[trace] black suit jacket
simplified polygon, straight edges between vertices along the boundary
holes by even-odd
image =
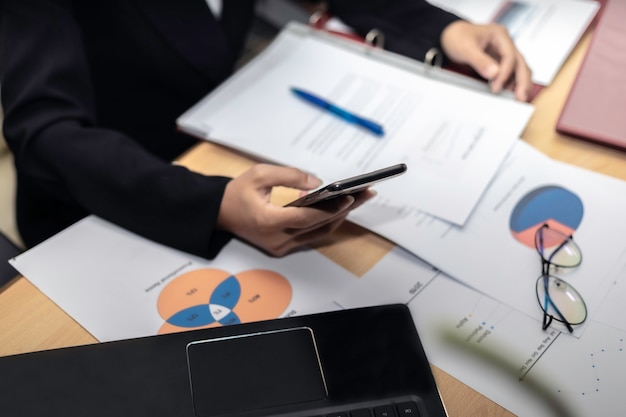
[[[169,162],[194,144],[196,140],[176,132],[175,119],[232,73],[253,18],[254,0],[224,0],[222,17],[219,21],[214,18],[204,0],[1,0],[0,74],[1,96],[4,113],[4,135],[14,154],[18,180],[17,203],[18,226],[26,245],[31,246],[56,233],[89,213],[93,213],[141,235],[173,247],[209,258],[215,256],[231,236],[214,229],[227,178],[199,175]],[[437,45],[441,30],[456,18],[419,0],[371,1],[330,1],[330,11],[363,34],[375,26],[385,33],[387,46],[395,51],[422,58],[426,50]]]

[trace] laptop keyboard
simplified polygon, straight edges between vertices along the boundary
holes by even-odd
[[[342,412],[335,412],[328,414],[322,417],[396,417],[415,416],[419,416],[416,403],[411,401],[397,404],[391,404],[378,406],[370,408],[364,408]]]
[[[344,409],[333,410],[329,412],[311,414],[311,417],[410,417],[420,417],[420,413],[416,402],[412,400],[393,401],[385,400],[377,401],[372,404],[363,404],[356,407],[347,407]]]

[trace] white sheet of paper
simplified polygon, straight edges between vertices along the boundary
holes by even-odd
[[[626,341],[625,302],[626,267],[616,272],[610,292],[580,338],[561,334],[554,328],[542,332],[539,319],[518,311],[440,272],[400,247],[396,247],[359,279],[312,250],[277,259],[268,257],[237,241],[232,241],[214,261],[203,260],[144,239],[93,216],[82,221],[16,258],[12,264],[50,298],[101,341],[144,336],[183,328],[165,324],[173,318],[189,320],[191,328],[203,327],[197,322],[209,319],[206,327],[235,323],[234,315],[243,321],[388,303],[408,303],[430,362],[521,417],[546,417],[556,415],[554,404],[563,406],[570,417],[584,417],[601,410],[607,415],[619,415],[624,406],[621,389],[626,381],[624,339]],[[241,291],[233,291],[233,281],[239,282]]]
[[[582,265],[572,270],[562,270],[555,273],[574,287],[584,298],[590,316],[596,312],[611,286],[613,277],[626,261],[626,224],[623,220],[623,214],[626,210],[626,182],[550,159],[524,142],[520,141],[488,189],[464,227],[459,227],[426,214],[412,207],[381,197],[369,202],[353,212],[349,219],[399,244],[449,275],[486,294],[532,317],[541,318],[541,312],[536,299],[535,282],[541,274],[541,260],[534,246],[534,230],[544,222],[568,225],[583,254]],[[580,335],[585,326],[578,326],[575,334]]]
[[[90,216],[15,258],[11,263],[17,270],[101,342],[281,317],[316,311],[332,302],[332,294],[356,280],[355,276],[315,251],[300,252],[284,258],[270,257],[249,246],[233,239],[214,260],[210,261],[154,243],[94,216]]]
[[[533,82],[545,86],[550,85],[561,67],[589,25],[599,8],[599,2],[583,0],[428,0],[433,4],[453,12],[475,23],[501,23],[507,27],[515,43],[527,62],[533,73]]]
[[[177,120],[180,129],[274,162],[298,167],[316,174],[328,182],[402,162],[408,165],[407,174],[375,186],[379,193],[415,206],[438,217],[457,224],[464,223],[503,160],[523,130],[533,111],[532,106],[505,97],[461,87],[416,73],[418,67],[408,70],[400,65],[391,65],[360,49],[355,53],[353,41],[350,49],[339,46],[339,40],[328,41],[329,36],[307,36],[286,30],[263,53]],[[307,90],[353,112],[381,123],[386,135],[381,138],[360,127],[347,122],[298,98],[290,90],[291,86]],[[415,62],[405,59],[404,64]]]
[[[344,308],[353,308],[384,303],[406,303],[410,308],[424,348],[431,363],[521,417],[551,417],[556,415],[572,417],[584,417],[596,414],[600,411],[605,415],[620,415],[625,405],[621,388],[626,382],[626,324],[623,319],[626,312],[625,291],[618,288],[626,284],[626,270],[621,272],[607,299],[603,302],[600,312],[591,319],[582,338],[572,337],[553,328],[543,331],[540,320],[528,316],[439,272],[426,263],[396,247],[360,279],[335,296],[336,302]]]

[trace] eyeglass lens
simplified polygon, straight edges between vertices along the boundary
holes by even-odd
[[[579,265],[582,260],[582,254],[578,247],[569,236],[559,231],[542,225],[537,231],[535,238],[535,244],[539,253],[546,262],[558,267],[574,267]]]
[[[543,275],[537,280],[536,287],[538,301],[545,313],[558,321],[566,322],[572,325],[579,324],[585,321],[587,315],[587,311],[585,303],[578,291],[566,282],[559,278],[551,275]]]
[[[550,266],[569,268],[578,266],[582,260],[582,253],[571,237],[546,225],[544,225],[537,230],[535,237],[536,248],[542,258],[542,274],[536,282],[536,293],[539,304],[549,320],[544,319],[544,328],[548,327],[552,319],[565,323],[570,331],[574,331],[570,325],[580,324],[586,320],[587,310],[584,300],[578,291],[564,280],[549,274]]]

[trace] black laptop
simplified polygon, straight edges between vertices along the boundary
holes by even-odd
[[[229,417],[233,416],[248,417],[268,416],[397,417],[405,416],[438,417],[446,416],[433,376],[408,308],[400,304],[337,311],[164,335],[0,357],[0,408],[3,416],[52,416]]]

